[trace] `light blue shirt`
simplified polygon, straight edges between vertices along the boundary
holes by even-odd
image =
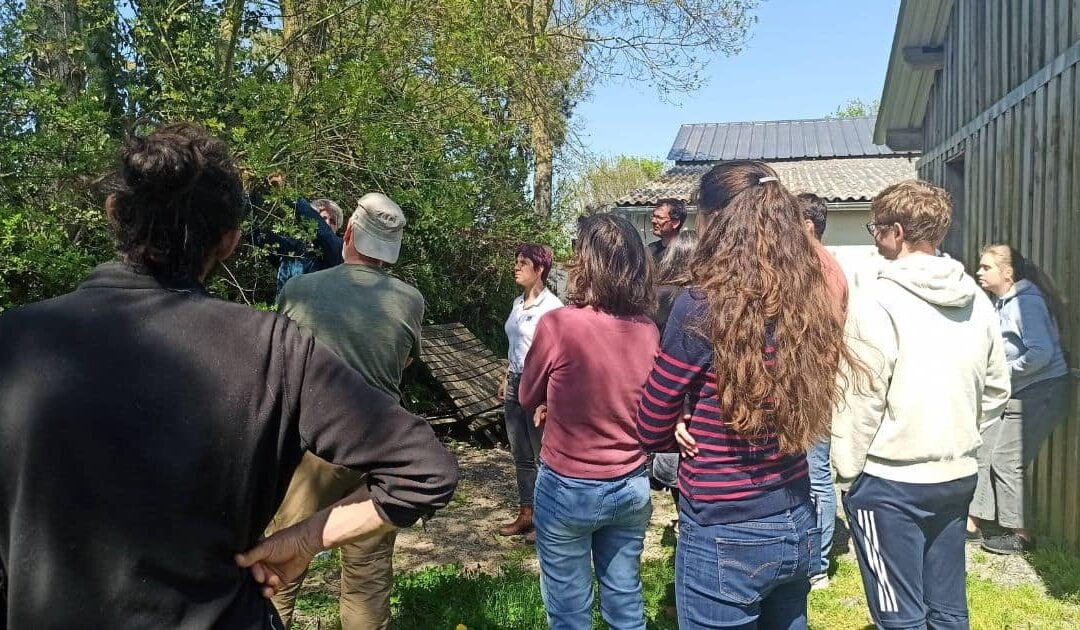
[[[1025,279],[1017,282],[1011,290],[995,302],[1003,337],[1005,352],[1014,394],[1025,387],[1041,381],[1066,375],[1069,371],[1065,361],[1058,327],[1048,308],[1044,297],[1036,285]]]

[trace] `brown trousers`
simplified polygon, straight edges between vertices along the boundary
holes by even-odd
[[[387,534],[364,539],[341,547],[341,584],[340,607],[342,630],[384,630],[390,628],[390,595],[393,579],[392,560],[396,531]],[[307,452],[295,472],[281,506],[267,529],[267,535],[301,521],[351,494],[364,483],[364,474],[329,463]],[[296,599],[307,572],[274,595],[273,602],[286,626],[290,628]]]

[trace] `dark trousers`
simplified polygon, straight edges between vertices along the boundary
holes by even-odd
[[[509,372],[505,397],[505,425],[510,448],[514,461],[520,506],[532,506],[534,501],[534,492],[541,446],[542,430],[535,426],[531,410],[524,409],[519,402],[518,393],[520,374]]]
[[[965,629],[969,627],[965,581],[965,535],[967,508],[975,491],[976,475],[952,481],[933,484],[917,484],[897,482],[864,474],[858,477],[843,499],[871,614],[878,627],[892,629],[925,628]]]
[[[1001,418],[986,427],[982,433],[983,444],[978,452],[979,474],[977,490],[969,511],[971,516],[988,521],[997,521],[1001,527],[1013,529],[1034,527],[1029,496],[1025,496],[1024,483],[1041,448],[1057,425],[1063,421],[1068,414],[1070,375],[1034,383],[1013,394]]]

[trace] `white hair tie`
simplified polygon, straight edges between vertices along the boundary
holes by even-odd
[[[778,177],[770,176],[765,177],[759,178],[759,184],[763,184],[770,181],[779,181]]]

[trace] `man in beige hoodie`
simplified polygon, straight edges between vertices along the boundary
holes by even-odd
[[[883,628],[968,628],[964,546],[966,513],[975,489],[981,424],[999,416],[1011,393],[997,317],[990,302],[957,260],[934,255],[948,230],[952,208],[946,191],[925,182],[907,181],[886,188],[872,203],[869,230],[881,254],[888,260],[868,287],[852,296],[847,326],[850,345],[872,374],[870,387],[852,387],[833,419],[831,458],[841,484],[851,484],[843,499],[873,620]]]

